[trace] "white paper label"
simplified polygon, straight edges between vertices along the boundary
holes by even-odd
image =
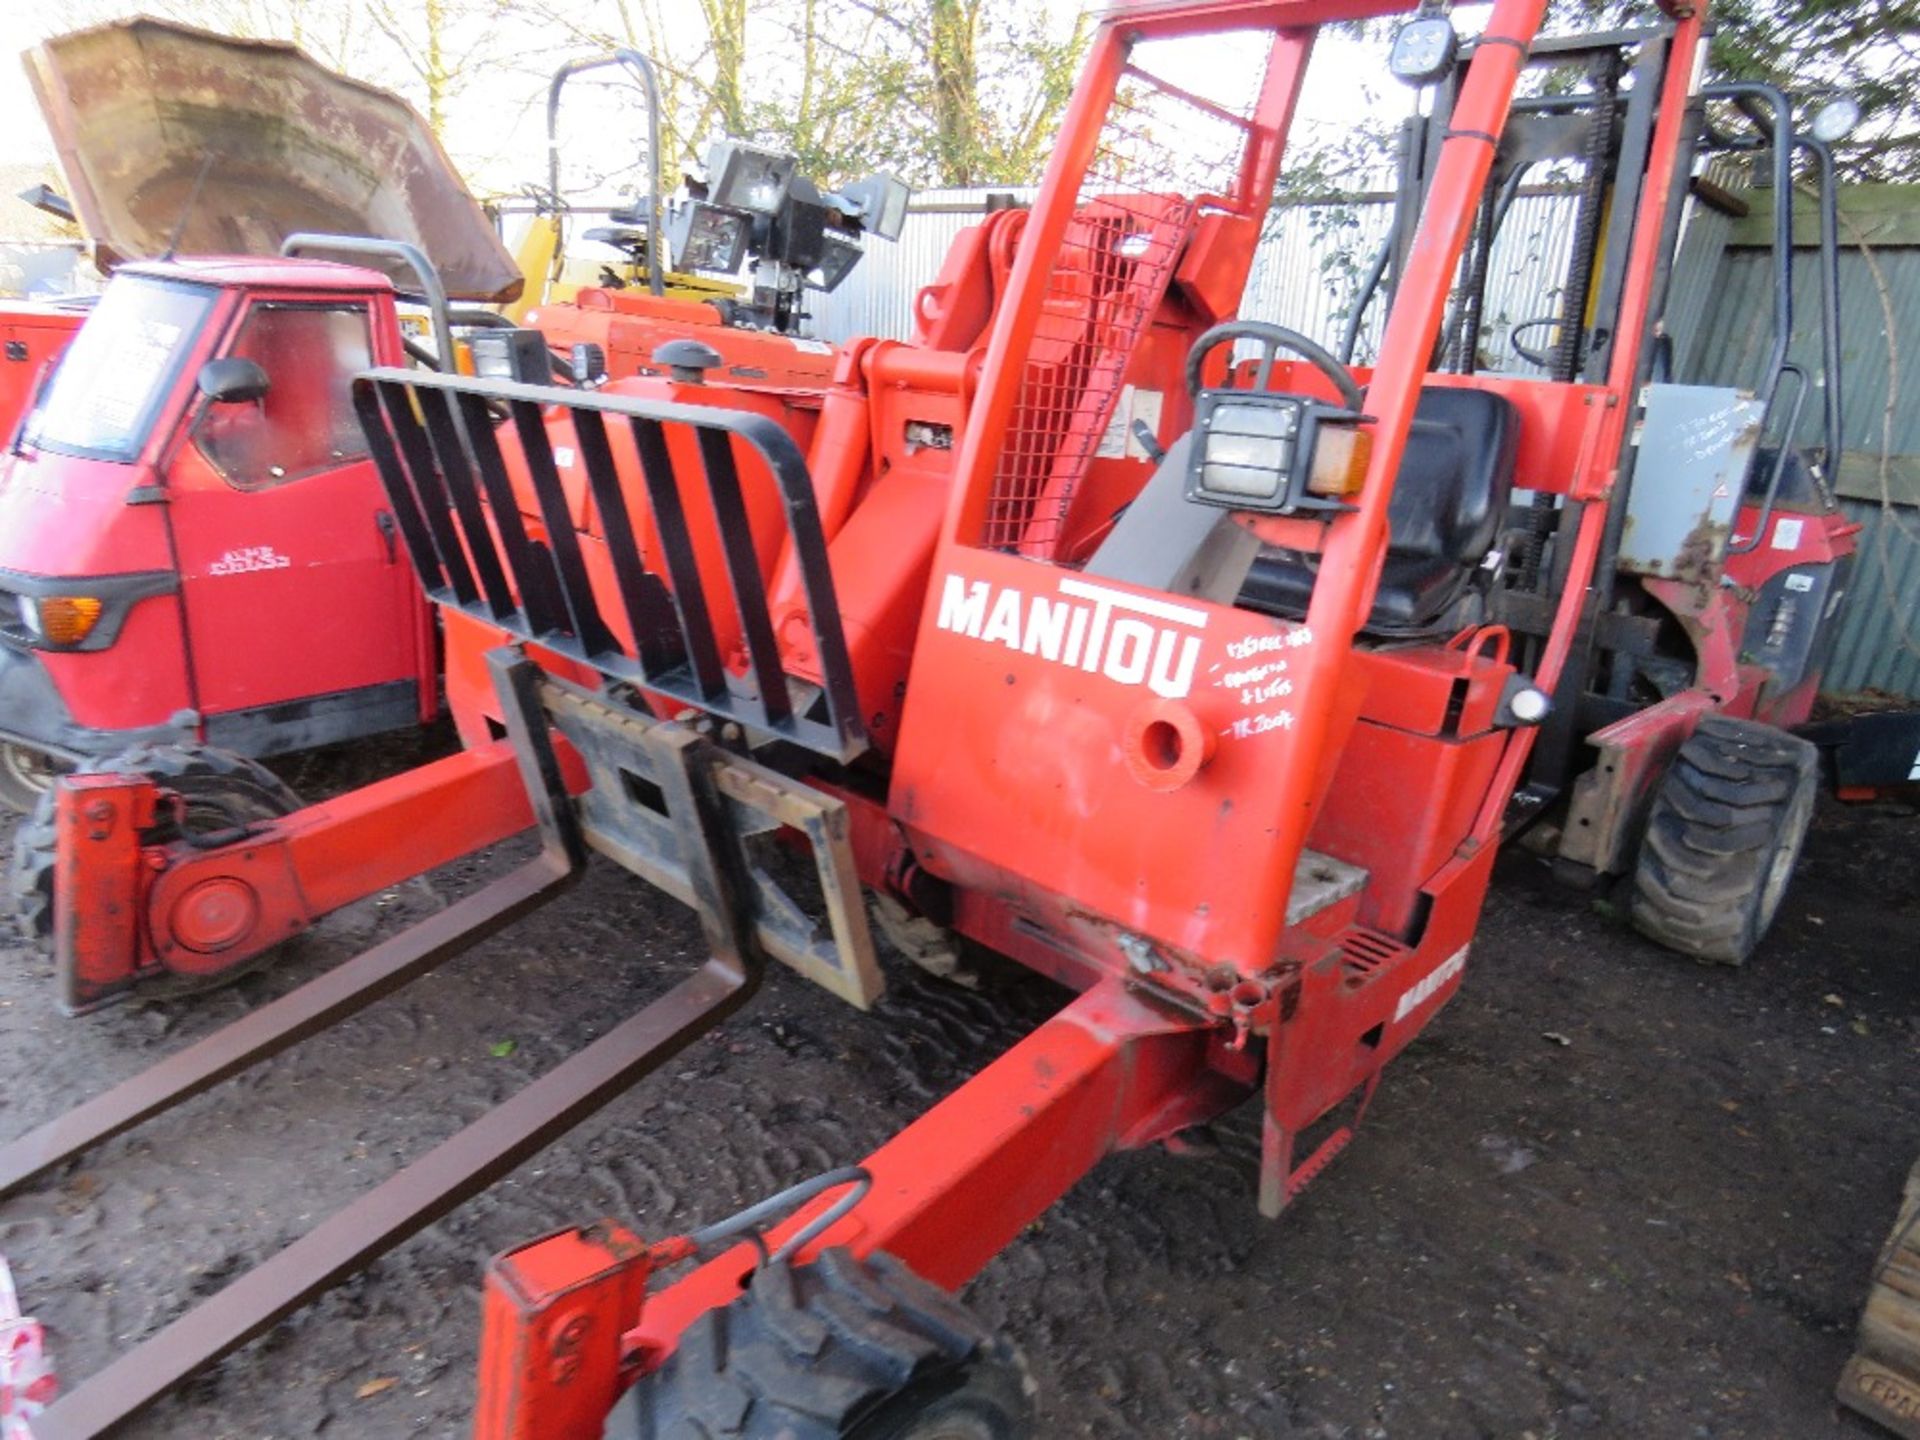
[[[1159,432],[1163,405],[1163,392],[1156,390],[1138,389],[1133,391],[1132,406],[1132,421],[1143,422],[1150,433],[1157,436]],[[1131,422],[1127,429],[1127,448],[1126,453],[1129,458],[1148,459],[1148,452],[1135,432],[1134,426]]]
[[[1800,545],[1804,528],[1804,521],[1796,518],[1782,518],[1776,526],[1771,547],[1777,550],[1794,550]]]
[[[1129,458],[1134,459],[1148,459],[1148,451],[1134,432],[1134,421],[1143,421],[1151,433],[1158,434],[1163,408],[1163,392],[1128,385],[1123,388],[1110,421],[1096,451],[1096,458],[1107,459]]]

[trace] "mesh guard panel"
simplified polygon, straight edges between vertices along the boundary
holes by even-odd
[[[1137,46],[1080,189],[1078,205],[1048,272],[1013,414],[1001,445],[980,544],[1041,559],[1055,559],[1076,491],[1112,423],[1133,352],[1159,308],[1199,216],[1207,209],[1238,208],[1232,200],[1261,79],[1261,66],[1227,65],[1226,82],[1238,103],[1198,98],[1173,79],[1205,75],[1210,92],[1219,85],[1222,54],[1235,54],[1232,36],[1149,41]],[[1252,53],[1265,57],[1272,37],[1264,32],[1250,35]]]

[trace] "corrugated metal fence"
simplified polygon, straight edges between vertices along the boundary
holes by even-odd
[[[996,196],[1007,196],[1013,204],[1030,205],[1035,193],[1032,189],[1000,189],[952,189],[920,192],[915,196],[900,238],[895,243],[868,238],[863,260],[835,292],[810,296],[811,330],[817,338],[838,342],[860,336],[906,339],[913,331],[913,302],[920,289],[934,282],[955,237],[965,228],[979,222]]]
[[[1254,260],[1243,314],[1284,324],[1322,340],[1336,340],[1345,327],[1357,289],[1386,234],[1391,214],[1387,196],[1372,195],[1278,206]],[[912,332],[914,295],[933,281],[956,235],[979,220],[996,194],[1019,204],[1031,203],[1033,191],[972,189],[923,192],[917,196],[898,242],[868,241],[864,261],[836,292],[813,298],[812,334],[835,342],[863,335],[904,338]],[[1489,275],[1486,348],[1510,368],[1512,357],[1502,349],[1507,331],[1518,322],[1555,313],[1571,240],[1572,195],[1544,189],[1522,193],[1504,228]],[[1379,304],[1371,307],[1355,353],[1363,364],[1372,360],[1384,317]]]
[[[1911,226],[1846,229],[1841,272],[1847,403],[1845,458],[1839,479],[1843,507],[1863,528],[1856,579],[1828,689],[1838,694],[1874,690],[1920,699],[1920,353],[1900,356],[1899,345],[1920,343],[1920,189],[1911,191]],[[1254,261],[1243,314],[1288,325],[1331,344],[1347,325],[1356,290],[1385,235],[1391,212],[1386,196],[1278,206]],[[1691,227],[1680,273],[1706,277],[1676,294],[1669,312],[1685,374],[1718,383],[1752,385],[1769,344],[1770,293],[1763,213],[1736,224],[1702,210]],[[838,291],[815,299],[813,332],[835,342],[863,334],[904,338],[913,331],[913,298],[935,277],[956,234],[982,216],[995,193],[1029,204],[1033,191],[946,190],[919,195],[898,243],[868,242],[866,258]],[[1545,188],[1522,193],[1502,233],[1490,268],[1483,354],[1495,369],[1528,371],[1506,343],[1514,325],[1556,312],[1572,234],[1573,196]],[[1819,372],[1819,315],[1813,266],[1798,265],[1794,356]],[[1367,314],[1354,358],[1373,360],[1384,310],[1376,303]],[[1872,246],[1870,262],[1853,242],[1866,232],[1892,237]],[[1817,427],[1821,406],[1817,394],[1809,400],[1806,424]],[[1883,431],[1891,415],[1887,465],[1881,464]]]

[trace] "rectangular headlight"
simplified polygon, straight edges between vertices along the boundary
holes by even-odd
[[[544,334],[529,328],[506,328],[476,330],[468,339],[474,372],[478,377],[534,384],[551,383],[551,364]]]
[[[735,140],[715,140],[708,150],[709,199],[719,206],[770,215],[777,213],[785,200],[797,165],[797,157]]]
[[[819,262],[808,275],[807,283],[810,287],[832,292],[847,276],[863,256],[863,248],[858,240],[832,230],[823,232],[823,253]]]
[[[1238,508],[1272,510],[1287,505],[1306,404],[1287,395],[1213,395],[1199,418],[1199,432],[1189,484],[1190,497]]]
[[[840,195],[854,206],[863,229],[883,239],[897,241],[904,227],[911,189],[904,181],[885,173],[877,173],[842,188]]]
[[[746,254],[751,230],[752,216],[744,211],[727,209],[704,201],[693,200],[685,203],[670,219],[668,230],[674,268],[682,271],[697,270],[730,274],[737,273]]]

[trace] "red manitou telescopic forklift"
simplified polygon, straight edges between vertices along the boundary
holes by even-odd
[[[1236,318],[1319,28],[1417,8],[1387,0],[1138,0],[1103,17],[1031,212],[1001,212],[964,234],[918,307],[915,339],[851,344],[817,403],[742,389],[702,358],[591,390],[374,369],[354,400],[408,554],[445,621],[448,694],[466,750],[323,805],[184,845],[164,832],[177,799],[141,776],[78,775],[59,784],[56,939],[68,976],[110,988],[148,970],[204,975],[255,955],[346,901],[531,826],[541,849],[508,875],[0,1150],[5,1192],[371,1003],[558,895],[596,851],[694,908],[711,955],[658,1000],[56,1401],[34,1424],[39,1440],[98,1435],[499,1177],[747,1002],[772,959],[865,1007],[882,985],[864,901],[1004,953],[1076,992],[1060,1011],[876,1152],[699,1231],[650,1243],[619,1219],[562,1231],[498,1257],[486,1284],[479,1437],[1004,1437],[1023,1433],[1027,1402],[1013,1361],[949,1296],[1107,1153],[1160,1142],[1255,1098],[1264,1108],[1258,1206],[1275,1216],[1349,1144],[1383,1071],[1460,986],[1499,842],[1580,775],[1574,744],[1529,766],[1557,716],[1611,768],[1630,752],[1640,779],[1591,782],[1649,817],[1648,923],[1703,951],[1763,931],[1804,827],[1805,749],[1760,717],[1791,719],[1844,573],[1846,538],[1786,421],[1760,446],[1779,395],[1675,383],[1662,330],[1690,175],[1709,151],[1798,147],[1788,104],[1740,92],[1759,119],[1709,123],[1702,5],[1664,3],[1633,30],[1542,38],[1546,0],[1500,0],[1469,42],[1427,4],[1398,32],[1391,68],[1427,95],[1382,276],[1388,299],[1377,365],[1361,369],[1291,329]],[[1534,374],[1489,369],[1478,298],[1516,175],[1550,161],[1583,176],[1578,285]]]

